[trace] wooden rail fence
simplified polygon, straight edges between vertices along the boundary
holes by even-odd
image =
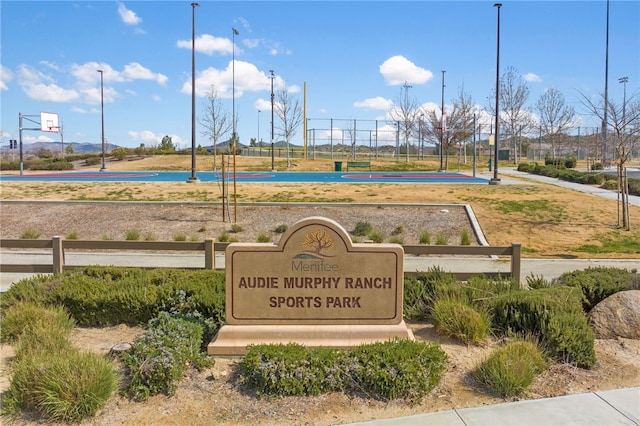
[[[0,249],[39,249],[52,250],[52,262],[44,264],[8,264],[0,263],[0,273],[55,273],[91,265],[70,265],[65,263],[65,251],[70,250],[88,250],[94,252],[114,251],[133,252],[204,252],[204,265],[198,269],[216,270],[224,268],[216,266],[215,253],[224,252],[230,243],[215,242],[211,239],[200,242],[121,241],[70,240],[59,237],[54,237],[50,240],[38,239],[0,239]],[[521,277],[521,244],[515,242],[510,246],[475,246],[403,245],[405,255],[426,256],[448,255],[459,256],[510,256],[510,273],[481,272],[464,273],[449,271],[461,279],[465,279],[477,275],[497,276],[509,276],[519,282]]]

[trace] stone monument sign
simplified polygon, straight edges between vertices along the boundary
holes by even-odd
[[[345,347],[395,338],[414,338],[403,322],[403,246],[392,244],[353,243],[345,229],[335,221],[320,217],[311,217],[299,221],[284,234],[277,245],[270,243],[234,243],[229,245],[226,252],[226,322],[208,348],[208,353],[214,355],[237,355],[245,353],[248,344],[297,342],[309,346]]]

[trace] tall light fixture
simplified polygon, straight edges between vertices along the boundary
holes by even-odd
[[[257,130],[257,144],[260,146],[262,146],[260,138],[260,115],[261,111],[262,110],[258,109],[258,113]]]
[[[274,71],[270,69],[271,89],[271,167],[271,172],[275,171],[274,143],[274,90],[273,86],[274,82]]]
[[[104,124],[104,110],[103,79],[103,70],[96,70],[100,73],[101,89],[101,143],[102,165],[100,171],[106,171],[105,152],[105,147]]]
[[[628,78],[629,77],[626,76],[619,78],[618,82],[623,84],[623,114],[622,118],[623,126],[626,126],[625,118],[626,114],[626,83],[628,82]]]
[[[496,69],[495,112],[495,125],[494,148],[494,175],[488,184],[497,184],[501,181],[498,176],[498,157],[499,135],[499,97],[500,69],[500,9],[502,5],[501,3],[495,3],[494,5],[497,9],[497,46],[496,65]]]
[[[440,161],[439,172],[444,172],[443,161],[443,150],[444,128],[444,104],[445,82],[445,70],[441,70],[442,75],[441,96],[441,111],[440,134],[440,140],[439,159]]]
[[[195,100],[195,29],[195,8],[199,6],[199,4],[194,2],[195,3],[191,3],[192,9],[192,106],[192,124],[191,122],[192,129],[191,136],[192,140],[191,147],[192,150],[191,155],[192,159],[191,170],[191,175],[187,180],[187,182],[197,182],[200,180],[196,175],[196,128],[195,121],[196,123]]]
[[[605,57],[605,75],[604,98],[604,107],[602,124],[603,144],[602,163],[604,167],[607,167],[607,153],[608,149],[607,144],[608,110],[608,79],[609,57],[609,0],[607,0],[606,14],[606,18]]]
[[[234,223],[238,222],[237,221],[237,195],[236,188],[237,190],[236,169],[236,146],[237,142],[236,129],[235,97],[235,36],[240,33],[234,28],[232,28],[232,87],[233,121],[233,129],[232,133],[233,141],[233,168],[234,190]]]

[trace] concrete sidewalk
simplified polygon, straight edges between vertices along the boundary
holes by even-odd
[[[355,425],[392,426],[427,425],[458,426],[541,426],[588,426],[619,425],[640,426],[640,387],[636,387],[549,398],[467,408],[388,419],[375,420],[351,424]]]

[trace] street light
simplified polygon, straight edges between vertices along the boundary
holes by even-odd
[[[498,176],[498,156],[499,134],[499,101],[500,61],[500,9],[502,5],[501,3],[495,3],[493,7],[497,7],[498,12],[497,15],[497,42],[496,69],[495,112],[495,126],[494,149],[494,175],[488,184],[497,184],[501,181]]]
[[[106,171],[105,156],[105,148],[104,125],[104,106],[103,83],[103,70],[96,70],[100,73],[101,89],[101,141],[102,161],[102,165],[100,171]]]
[[[260,139],[260,114],[261,110],[259,108],[258,110],[257,109],[258,113],[257,132],[257,144],[260,146],[262,146]]]
[[[196,119],[195,104],[195,8],[200,5],[197,3],[191,3],[192,9],[192,124],[192,132],[191,136],[192,140],[191,154],[192,158],[191,175],[187,180],[187,182],[197,182],[200,180],[196,175],[196,128],[195,123]]]
[[[232,28],[232,95],[233,113],[232,111],[233,119],[233,129],[232,133],[233,141],[233,168],[234,190],[234,223],[238,222],[237,221],[237,195],[236,191],[237,187],[236,172],[236,139],[237,141],[236,132],[236,124],[235,101],[235,36],[240,33],[234,28]]]
[[[625,118],[626,112],[626,83],[628,82],[628,78],[629,77],[626,76],[619,78],[618,82],[623,84],[623,114],[622,118],[623,126],[626,126]]]
[[[441,70],[442,77],[441,100],[441,111],[440,134],[440,148],[439,152],[440,156],[439,157],[440,163],[439,172],[444,172],[443,163],[443,147],[444,125],[444,104],[445,82],[445,70]]]
[[[274,91],[273,87],[274,79],[274,71],[270,69],[271,89],[271,164],[271,171],[274,172],[275,170],[274,145]]]

